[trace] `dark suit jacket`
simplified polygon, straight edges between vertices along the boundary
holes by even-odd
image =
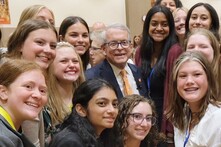
[[[0,147],[36,147],[22,134],[21,134],[18,132],[12,129],[11,127],[5,119],[0,115]]]
[[[111,67],[111,66],[107,60],[105,60],[100,64],[98,64],[98,65],[87,70],[86,71],[85,73],[86,79],[100,78],[105,80],[109,82],[109,83],[113,85],[117,92],[117,96],[119,100],[120,99],[123,97],[123,94],[118,83],[113,71]],[[137,86],[137,88],[140,94],[141,95],[146,97],[147,95],[147,89],[145,83],[141,77],[141,71],[135,65],[128,63],[128,65],[132,72]]]

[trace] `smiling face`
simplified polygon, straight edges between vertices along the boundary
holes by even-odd
[[[89,48],[90,44],[89,37],[89,33],[87,29],[82,23],[78,22],[72,25],[68,28],[66,33],[63,39],[64,40],[68,42],[74,46],[76,50],[79,55],[83,55]]]
[[[80,63],[77,54],[74,49],[75,48],[67,47],[56,48],[56,56],[52,64],[52,65],[54,68],[54,74],[58,80],[58,81],[63,82],[71,82],[71,83],[75,81],[79,78],[80,74]]]
[[[209,39],[205,36],[200,34],[195,34],[191,36],[190,36],[187,43],[187,47],[186,50],[189,51],[199,51],[207,58],[210,63],[212,63],[214,56],[214,50]]]
[[[117,67],[121,69],[124,68],[127,62],[127,61],[131,55],[132,51],[132,45],[130,44],[127,48],[123,48],[122,46],[118,44],[118,47],[115,49],[111,49],[107,44],[104,46],[104,50],[106,54],[106,59],[111,63]],[[128,41],[128,37],[129,35],[127,31],[125,30],[118,29],[114,28],[110,28],[112,29],[107,30],[106,34],[107,38],[106,37],[107,43],[112,42],[115,42]]]
[[[37,117],[39,113],[40,112],[47,101],[47,89],[45,81],[45,78],[40,70],[31,70],[33,71],[28,71],[23,73],[19,76],[17,78],[12,84],[11,83],[7,89],[6,87],[5,97],[3,97],[7,100],[7,104],[4,104],[4,109],[8,112],[12,119],[15,126],[19,127],[24,120],[31,120]]]
[[[53,60],[55,56],[55,51],[57,40],[56,35],[54,31],[50,29],[39,29],[32,32],[30,32],[21,49],[20,50],[22,54],[22,58],[26,60],[34,61],[35,62],[44,69],[47,69],[49,65]],[[46,34],[48,35],[45,35]]]
[[[168,22],[165,15],[161,12],[156,12],[158,13],[155,13],[152,17],[150,21],[149,28],[149,33],[151,37],[152,37],[154,41],[160,43],[158,42],[163,42],[169,34],[169,27]]]
[[[152,126],[151,122],[148,122],[144,119],[141,124],[135,123],[132,116],[130,115],[128,119],[128,126],[126,130],[126,134],[127,140],[132,140],[141,141],[146,137],[150,130]],[[136,106],[135,106],[131,112],[131,114],[140,114],[144,117],[148,116],[152,116],[152,110],[150,105],[146,102],[141,102]]]
[[[112,89],[105,87],[103,87],[96,93],[95,94],[89,102],[88,104],[87,111],[87,117],[95,129],[98,136],[104,129],[108,128],[112,128],[114,124],[114,122],[118,113],[118,107],[117,109],[118,103],[117,97],[115,93]]]
[[[203,6],[198,6],[200,7],[197,7],[193,10],[191,15],[190,18],[189,23],[189,27],[190,31],[195,28],[204,28],[209,30],[211,27],[212,19],[209,11]]]
[[[174,16],[175,28],[177,36],[180,37],[184,38],[185,34],[185,23],[187,15],[187,14],[184,10],[180,9],[181,10],[178,10]]]
[[[177,90],[179,94],[185,101],[189,103],[190,107],[192,107],[192,109],[198,108],[200,104],[208,89],[208,83],[207,76],[203,68],[198,62],[194,61],[186,61],[180,66],[177,77]]]

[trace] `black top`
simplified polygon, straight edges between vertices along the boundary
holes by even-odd
[[[158,116],[157,119],[157,124],[160,131],[161,127],[163,111],[163,107],[164,91],[165,75],[166,74],[158,73],[154,69],[154,67],[151,72],[149,74],[148,78],[146,80],[147,85],[148,89],[148,93],[150,97],[154,102],[155,103],[156,111]]]
[[[70,117],[62,124],[61,128],[62,130],[53,136],[51,143],[50,142],[49,147],[103,147],[103,146],[102,142],[98,139],[95,133],[95,131],[93,127],[87,118],[77,115],[76,112],[72,113]]]

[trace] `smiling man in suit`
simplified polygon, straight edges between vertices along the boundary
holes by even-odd
[[[142,78],[141,77],[141,73],[139,69],[135,65],[128,63],[128,59],[129,59],[132,53],[132,47],[130,33],[129,29],[124,25],[120,24],[113,24],[111,25],[106,27],[105,31],[103,33],[103,42],[104,40],[102,47],[106,56],[106,59],[101,63],[92,68],[87,70],[85,74],[87,79],[98,78],[104,79],[113,85],[117,91],[117,96],[119,99],[126,95],[133,94],[139,94],[145,96],[147,96],[147,91],[146,86]],[[122,75],[123,70],[124,72],[124,78]]]

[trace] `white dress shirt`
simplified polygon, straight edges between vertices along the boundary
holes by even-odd
[[[133,94],[139,94],[139,91],[137,89],[137,85],[132,72],[129,66],[127,65],[129,64],[127,64],[124,69],[125,69],[127,73],[127,77],[129,81],[129,83],[133,91]],[[117,68],[117,67],[110,63],[111,67],[112,67],[113,71],[118,83],[123,94],[124,96],[123,89],[123,85],[124,83],[122,77],[120,73],[122,69]]]

